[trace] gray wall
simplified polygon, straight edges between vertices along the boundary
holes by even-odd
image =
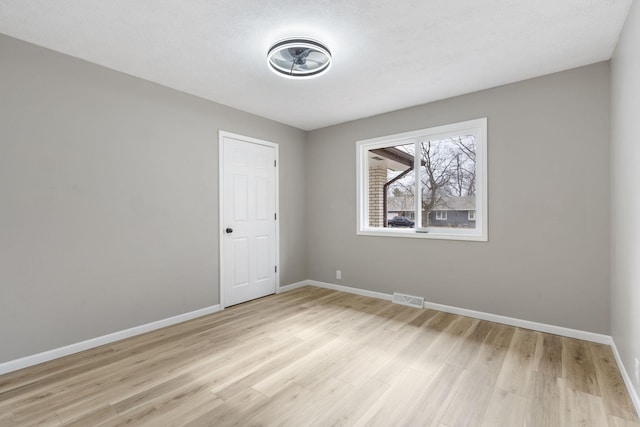
[[[609,334],[609,199],[610,75],[608,62],[573,70],[310,132],[307,137],[308,227],[309,279],[389,293],[396,291],[422,296],[428,301],[604,334]],[[488,243],[361,236],[356,236],[356,204],[355,141],[481,117],[488,117],[489,239]],[[342,269],[342,281],[335,280],[335,269]]]
[[[218,129],[225,130],[275,142],[280,144],[281,285],[306,279],[305,188],[305,132],[204,100],[0,35],[0,338],[0,363],[212,305],[218,304]]]
[[[640,191],[637,186],[640,181],[640,146],[637,127],[640,114],[640,36],[640,4],[634,2],[631,7],[623,33],[612,61],[612,115],[611,175],[612,187],[611,195],[612,267],[611,298],[611,323],[612,334],[627,372],[634,377],[634,358],[640,359],[640,225],[637,220],[640,213]],[[634,379],[635,388],[640,394],[640,384]]]

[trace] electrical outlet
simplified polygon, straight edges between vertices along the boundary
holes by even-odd
[[[336,278],[337,280],[341,280],[341,270],[336,270]]]
[[[640,362],[637,357],[636,359],[635,357],[635,377],[636,385],[640,385]]]

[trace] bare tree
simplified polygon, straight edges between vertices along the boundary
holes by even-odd
[[[429,225],[429,214],[435,206],[445,203],[447,198],[451,193],[451,183],[456,174],[456,161],[455,157],[450,156],[450,151],[447,146],[439,141],[427,141],[420,143],[420,154],[423,165],[420,170],[420,178],[422,182],[422,196],[421,200],[422,210],[424,214],[422,220],[422,226],[425,227]]]
[[[461,177],[461,189],[464,184],[466,192],[465,195],[462,191],[458,196],[471,195],[475,195],[476,175],[476,147],[475,138],[468,136],[464,137],[457,137],[452,139],[456,145],[459,152],[457,155],[462,157],[462,161],[459,165],[459,169]]]
[[[438,140],[430,140],[419,143],[420,169],[417,174],[412,173],[394,183],[390,190],[392,197],[414,197],[415,179],[420,179],[422,186],[421,204],[422,212],[422,227],[429,226],[429,214],[434,210],[446,208],[451,199],[475,195],[476,177],[476,150],[474,137],[465,135]]]
[[[472,137],[462,136],[438,141],[427,141],[420,143],[420,151],[421,161],[423,165],[420,170],[420,178],[422,182],[422,227],[429,227],[429,214],[437,207],[448,208],[448,202],[454,197],[470,196],[475,194],[476,171],[475,164],[475,142]]]

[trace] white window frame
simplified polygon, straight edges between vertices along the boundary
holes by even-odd
[[[447,211],[437,210],[434,212],[436,213],[435,218],[437,220],[443,220],[443,221],[447,220]]]
[[[475,241],[488,241],[488,193],[487,170],[487,117],[478,119],[408,132],[376,138],[356,141],[357,224],[356,235],[375,236],[454,240]],[[428,228],[402,229],[369,226],[369,172],[368,150],[381,148],[410,143],[416,143],[416,153],[419,152],[417,145],[425,139],[443,139],[461,134],[471,134],[475,135],[476,150],[476,225],[474,229],[466,228],[426,227]],[[420,198],[415,197],[415,223],[420,225],[422,215],[421,202]],[[416,154],[414,170],[420,170],[420,158]],[[420,194],[421,181],[416,178],[416,188],[414,194]]]

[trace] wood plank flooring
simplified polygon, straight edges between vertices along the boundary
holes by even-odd
[[[312,287],[308,287],[242,304],[208,316],[1,376],[0,381],[0,427],[45,425],[50,426],[235,426],[466,426],[615,426],[640,427],[639,421],[609,346],[601,345],[430,310],[410,308],[375,299]]]

